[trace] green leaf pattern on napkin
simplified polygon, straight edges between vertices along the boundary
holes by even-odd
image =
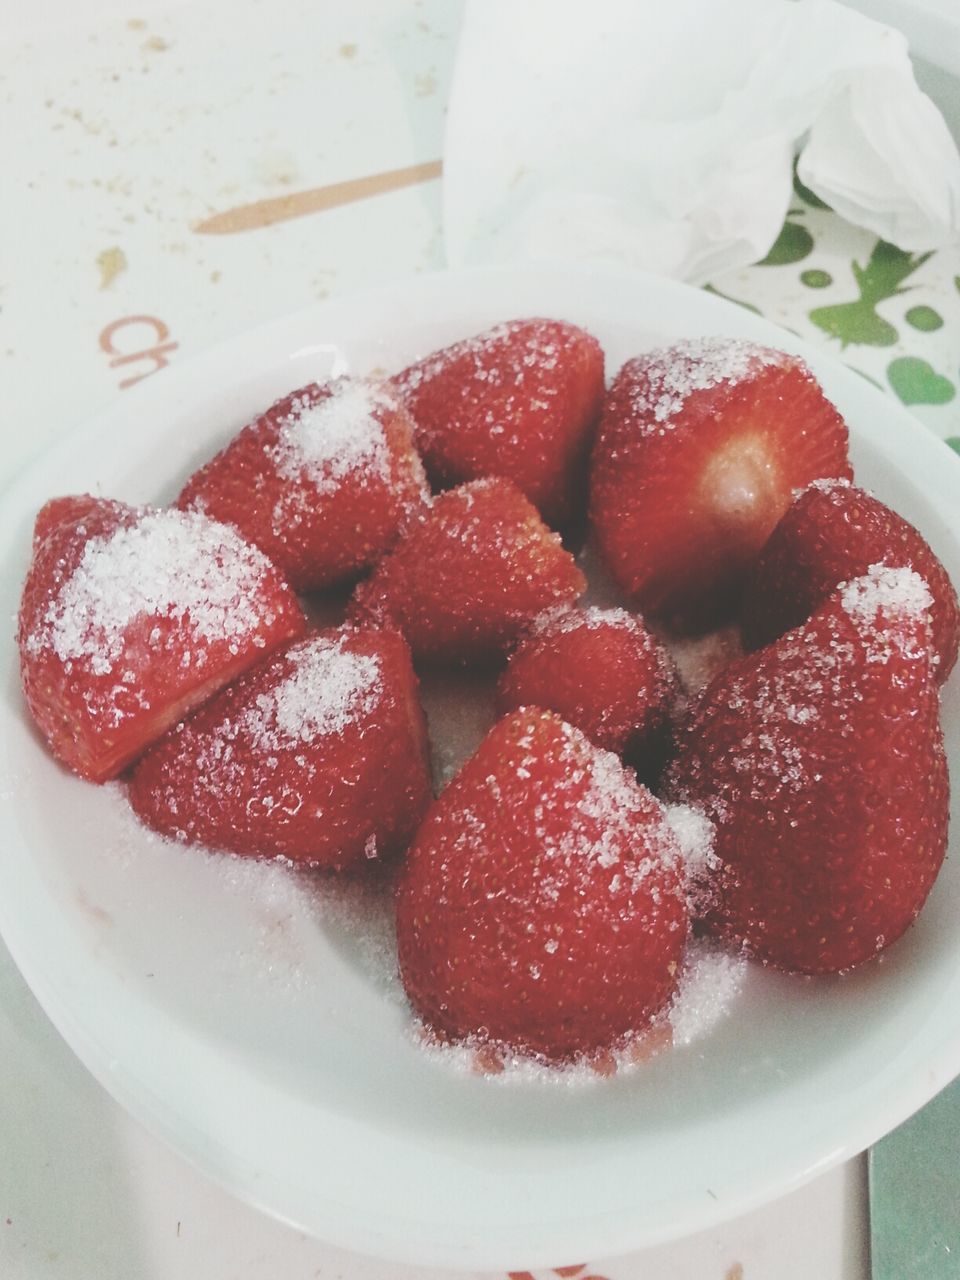
[[[814,245],[813,238],[805,226],[787,219],[777,239],[766,256],[758,265],[780,265],[792,263],[804,259],[812,252]]]
[[[960,454],[960,246],[929,252],[908,252],[844,221],[794,177],[794,198],[781,231],[766,257],[755,265],[713,281],[705,288],[778,323],[817,345],[836,351],[852,368],[903,402]]]
[[[811,321],[829,335],[839,339],[843,348],[854,343],[885,347],[895,345],[899,338],[898,330],[876,312],[877,305],[906,291],[901,283],[930,258],[930,254],[915,256],[878,239],[865,266],[855,261],[850,264],[859,295],[856,300],[834,306],[818,308],[810,313]]]
[[[888,378],[893,389],[905,405],[926,404],[946,404],[955,398],[956,388],[949,380],[936,373],[927,361],[917,357],[905,356],[893,360],[888,367]]]

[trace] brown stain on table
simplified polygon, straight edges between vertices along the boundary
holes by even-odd
[[[442,175],[442,161],[438,159],[398,169],[378,173],[272,198],[261,200],[218,213],[194,225],[193,231],[205,235],[223,235],[258,229],[436,179]]]
[[[104,250],[98,255],[96,260],[101,276],[99,289],[104,290],[110,287],[116,278],[127,269],[127,259],[122,249],[116,245]]]

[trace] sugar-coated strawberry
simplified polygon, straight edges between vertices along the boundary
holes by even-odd
[[[694,629],[715,623],[734,610],[743,577],[792,500],[793,491],[820,477],[850,477],[845,423],[802,361],[794,356],[738,340],[714,338],[688,341],[638,357],[624,364],[608,392],[592,459],[590,515],[601,552],[614,578],[645,613]]]
[[[679,848],[662,806],[611,753],[598,749],[580,732],[551,713],[528,707],[500,720],[429,811],[408,854],[396,892],[400,972],[413,1007],[428,1028],[443,1039],[472,1040],[560,1061],[617,1045],[644,1028],[672,996],[686,939],[687,921]]]
[[[930,646],[930,594],[923,580],[911,569],[878,567],[842,586],[809,620],[764,649],[735,661],[707,688],[681,734],[678,753],[668,775],[667,795],[703,808],[716,825],[715,858],[719,861],[706,920],[716,931],[745,944],[752,954],[781,968],[806,973],[840,972],[867,960],[902,935],[922,907],[944,857],[947,831],[948,783]]]
[[[554,711],[581,730],[599,747],[651,764],[651,771],[663,752],[670,707],[679,690],[676,671],[669,655],[638,617],[620,609],[591,608],[580,610],[562,608],[548,611],[535,620],[510,657],[497,686],[497,710],[502,714],[523,706],[537,706]]]
[[[55,757],[80,776],[98,782],[114,777],[183,716],[241,672],[305,631],[304,616],[295,596],[261,551],[245,542],[235,530],[197,513],[131,507],[119,502],[84,495],[51,500],[36,519],[32,561],[23,589],[18,628],[22,681],[29,709]]]
[[[374,564],[397,538],[403,520],[426,499],[426,479],[413,443],[413,424],[399,397],[386,386],[344,376],[323,384],[310,384],[278,401],[246,427],[216,456],[189,479],[177,503],[184,509],[197,509],[234,526],[269,556],[297,591],[311,591],[349,580]]]
[[[174,729],[141,760],[132,777],[129,798],[144,823],[170,837],[244,855],[287,858],[298,863],[341,869],[369,858],[391,858],[404,851],[430,799],[426,730],[409,651],[401,636],[391,633],[345,630],[318,632],[247,674]]]
[[[507,650],[525,624],[551,605],[572,603],[584,590],[585,579],[558,537],[544,525],[536,510],[509,479],[493,478],[466,484],[437,496],[428,512],[410,526],[402,539],[355,592],[350,615],[353,621],[398,627],[406,635],[416,658],[452,663],[489,662]]]
[[[585,476],[587,460],[604,393],[604,356],[597,340],[576,325],[548,319],[525,319],[508,322],[436,352],[403,371],[394,380],[416,423],[416,440],[432,478],[442,487],[494,474],[511,478],[554,528],[566,525],[585,505]]]
[[[946,570],[920,533],[906,520],[877,499],[845,481],[816,481],[798,496],[774,530],[748,578],[744,594],[742,622],[746,647],[757,649],[808,618],[840,583],[865,574],[874,563],[913,568],[925,581],[932,595],[931,615],[938,681],[942,683],[955,665],[960,637],[960,605]]]

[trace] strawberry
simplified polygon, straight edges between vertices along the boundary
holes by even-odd
[[[470,1039],[559,1062],[615,1045],[644,1028],[672,996],[688,926],[678,847],[661,805],[612,755],[593,746],[584,735],[552,713],[526,708],[498,722],[429,811],[411,847],[397,887],[397,928],[401,975],[413,1007],[429,1029],[442,1039]]]
[[[311,384],[283,398],[239,432],[223,450],[189,479],[178,500],[180,508],[200,510],[233,526],[264,551],[297,591],[315,590],[353,579],[376,562],[396,539],[404,519],[427,498],[426,480],[413,444],[413,424],[398,397],[386,387],[345,376],[324,384]]]
[[[716,338],[689,341],[633,359],[622,367],[607,396],[592,460],[591,517],[600,549],[615,580],[647,613],[689,630],[712,625],[734,609],[743,576],[792,500],[793,491],[820,477],[849,477],[846,426],[801,360],[787,354],[737,340]]]
[[[407,637],[416,658],[445,662],[488,662],[510,647],[525,623],[552,605],[574,602],[586,585],[574,560],[511,481],[495,477],[467,484],[439,495],[428,512],[421,517],[355,592],[350,614],[352,621],[399,627]]]
[[[22,682],[28,705],[54,756],[79,775],[98,783],[116,776],[168,728],[215,691],[277,647],[304,633],[305,621],[297,600],[264,555],[231,529],[197,513],[141,508],[90,496],[56,498],[44,506],[36,520],[32,561],[23,590],[18,629]]]
[[[248,673],[175,728],[141,760],[131,779],[130,798],[134,809],[145,823],[166,836],[240,854],[267,857],[282,856],[299,863],[340,869],[373,858],[392,858],[404,850],[430,799],[425,723],[407,645],[397,634],[343,630],[316,633]]]
[[[864,962],[900,937],[922,907],[944,857],[947,828],[948,784],[930,647],[930,591],[913,569],[876,566],[867,575],[843,584],[811,619],[759,652],[734,661],[706,690],[681,733],[676,758],[668,774],[667,795],[703,808],[716,825],[716,871],[706,921],[715,931],[744,944],[752,954],[782,969],[807,973],[838,972]]]
[[[631,760],[642,759],[651,766],[644,773],[656,773],[655,760],[663,754],[670,707],[678,691],[677,676],[671,658],[638,617],[620,609],[591,608],[583,611],[559,608],[539,616],[513,652],[497,686],[497,708],[500,715],[525,705],[551,709],[584,732],[596,745],[619,754],[630,753]]]
[[[403,371],[393,381],[416,422],[416,440],[432,479],[442,487],[495,474],[511,478],[553,527],[564,527],[584,505],[584,475],[593,433],[600,411],[604,389],[604,357],[598,341],[580,327],[554,320],[530,319],[508,322],[434,353]]]
[[[757,649],[807,619],[840,583],[865,574],[873,564],[913,568],[925,581],[932,595],[931,616],[938,682],[944,682],[955,664],[960,640],[960,604],[946,570],[919,532],[907,521],[868,493],[843,481],[816,481],[798,496],[774,530],[750,574],[744,594],[742,625],[746,647]]]

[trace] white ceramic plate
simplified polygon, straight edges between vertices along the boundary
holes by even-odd
[[[403,1005],[380,979],[374,940],[283,870],[162,846],[132,824],[115,789],[101,790],[68,777],[48,759],[23,714],[13,644],[3,655],[5,712],[0,750],[0,930],[38,999],[84,1063],[132,1113],[236,1194],[331,1242],[400,1261],[475,1268],[527,1267],[619,1253],[698,1230],[775,1197],[862,1149],[917,1108],[960,1070],[960,859],[949,859],[918,925],[882,961],[844,980],[803,981],[752,971],[736,1007],[708,1039],[661,1056],[637,1074],[573,1089],[546,1081],[514,1085],[455,1071],[415,1045]],[[604,343],[611,372],[640,349],[688,335],[741,335],[803,353],[849,421],[857,476],[922,529],[960,582],[960,461],[896,405],[855,374],[744,310],[672,282],[624,274],[538,268],[450,274],[407,281],[300,313],[145,382],[108,414],[68,437],[7,494],[0,520],[3,617],[15,613],[35,510],[51,495],[88,490],[133,501],[165,501],[191,469],[253,413],[284,391],[337,370],[397,369],[419,354],[505,318],[539,312],[587,325]],[[960,700],[955,677],[944,699],[950,750],[956,775]]]

